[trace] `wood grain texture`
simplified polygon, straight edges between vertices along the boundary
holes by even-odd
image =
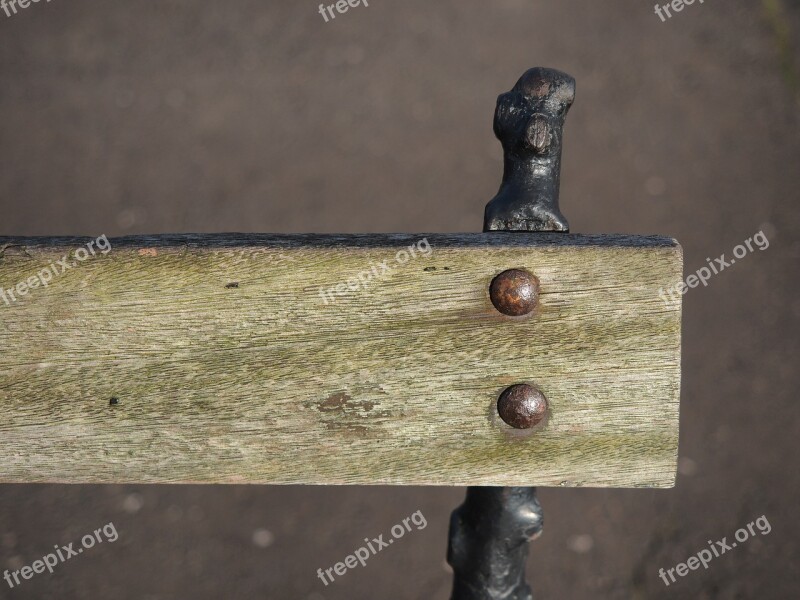
[[[67,255],[71,267],[17,299],[0,302],[0,482],[162,482],[495,485],[666,487],[674,484],[677,457],[680,368],[680,301],[658,293],[682,280],[682,252],[671,238],[550,234],[494,233],[455,235],[183,235],[111,239],[111,251],[78,261],[90,238],[0,238],[0,285],[7,291]],[[541,305],[531,317],[507,318],[493,309],[487,292],[491,278],[506,268],[527,268],[541,280]],[[536,385],[549,399],[551,413],[546,427],[530,434],[512,430],[497,417],[495,401],[504,387],[521,381]],[[374,273],[366,288],[355,289],[354,278],[366,270]],[[354,288],[332,298],[320,292],[348,282]],[[399,252],[413,245],[416,255],[401,265]]]

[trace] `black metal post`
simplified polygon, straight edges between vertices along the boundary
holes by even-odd
[[[527,71],[510,91],[498,97],[494,120],[494,130],[504,149],[504,174],[499,192],[487,205],[484,218],[484,231],[568,231],[568,224],[558,207],[563,123],[575,96],[575,80],[569,75],[552,69],[534,68]],[[454,572],[452,600],[532,600],[532,592],[525,580],[525,566],[528,553],[528,542],[541,534],[543,523],[542,511],[534,487],[468,487],[465,503],[454,511],[451,518],[447,559]]]
[[[528,543],[542,532],[543,517],[534,487],[473,487],[468,488],[465,502],[453,512],[450,524],[450,540],[447,559],[454,571],[453,600],[532,600],[531,590],[525,581],[525,566],[528,553]]]

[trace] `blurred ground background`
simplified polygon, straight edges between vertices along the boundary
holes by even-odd
[[[542,489],[546,534],[533,545],[528,570],[539,598],[800,598],[800,495],[798,390],[800,115],[799,60],[800,2],[785,0],[696,2],[662,24],[649,1],[371,1],[326,24],[316,2],[56,0],[31,5],[10,18],[0,13],[0,235],[105,234],[242,231],[293,232],[480,231],[484,204],[495,194],[501,175],[501,150],[490,129],[495,101],[530,65],[552,66],[576,76],[579,93],[566,125],[561,204],[574,232],[662,233],[683,243],[687,274],[763,229],[771,243],[685,296],[680,475],[674,491]],[[0,569],[14,569],[113,520],[120,538],[11,590],[0,580],[0,599],[171,599],[266,598],[282,600],[447,599],[451,576],[444,562],[448,516],[464,497],[462,488],[217,487],[1,485],[0,490]],[[429,524],[325,588],[315,575],[418,509]],[[666,589],[657,574],[764,514],[773,528]]]

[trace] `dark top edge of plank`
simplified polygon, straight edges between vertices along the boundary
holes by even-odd
[[[590,235],[554,233],[505,232],[445,234],[439,233],[347,234],[266,234],[244,233],[141,235],[109,238],[112,249],[127,248],[164,247],[229,248],[258,246],[280,248],[291,248],[300,246],[326,248],[344,248],[395,247],[399,245],[416,243],[426,238],[433,247],[624,247],[678,248],[680,244],[674,239],[666,236],[613,234]],[[26,249],[61,248],[69,249],[78,248],[97,238],[72,236],[55,236],[51,237],[0,237],[0,258],[9,248],[18,251]]]

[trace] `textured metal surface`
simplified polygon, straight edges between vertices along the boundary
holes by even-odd
[[[497,311],[509,316],[520,316],[528,314],[533,311],[538,300],[539,290],[539,282],[537,278],[527,271],[520,269],[509,269],[496,276],[492,281],[490,287],[490,298]]]
[[[453,600],[532,600],[532,591],[525,581],[525,565],[528,552],[528,542],[541,534],[543,523],[542,512],[533,487],[469,487],[465,502],[452,513],[450,525],[450,540],[447,559],[454,571]]]
[[[497,407],[500,417],[509,425],[517,429],[527,429],[535,426],[543,421],[547,414],[548,405],[545,396],[536,388],[528,384],[516,384],[503,391],[498,399]]]
[[[569,226],[558,205],[563,123],[575,96],[575,80],[570,76],[557,70],[538,67],[527,71],[510,91],[499,96],[494,119],[494,131],[504,149],[504,173],[499,191],[486,207],[483,231],[569,231]]]

